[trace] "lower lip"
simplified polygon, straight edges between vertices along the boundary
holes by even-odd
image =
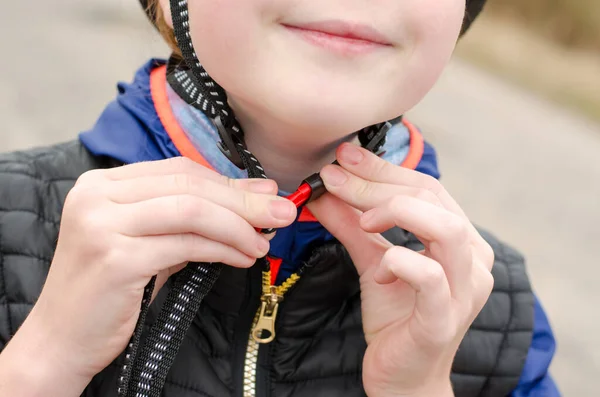
[[[345,56],[361,55],[373,52],[380,49],[385,48],[390,46],[385,44],[359,39],[340,36],[330,34],[319,31],[304,29],[287,25],[283,25],[286,29],[302,38],[309,43],[314,45]]]

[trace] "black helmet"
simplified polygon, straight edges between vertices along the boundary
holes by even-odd
[[[464,34],[469,27],[470,27],[472,23],[481,12],[487,0],[467,0],[465,16],[463,21],[463,25],[462,29],[461,34]]]

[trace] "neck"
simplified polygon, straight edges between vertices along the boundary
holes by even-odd
[[[355,134],[348,134],[340,139],[331,139],[332,133],[321,133],[313,129],[309,129],[265,117],[263,112],[259,117],[252,117],[259,112],[252,112],[236,103],[231,103],[236,115],[244,130],[244,137],[247,147],[259,160],[264,169],[267,176],[277,182],[280,190],[293,193],[305,178],[318,171],[327,164],[335,160],[335,150],[342,142],[349,141],[355,138]]]

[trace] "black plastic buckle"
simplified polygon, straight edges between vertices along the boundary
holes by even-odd
[[[310,186],[311,190],[311,194],[306,202],[306,203],[310,203],[310,202],[315,200],[322,196],[326,191],[326,189],[323,181],[319,174],[320,173],[315,173],[304,180],[303,182]]]
[[[379,156],[383,153],[380,153],[381,148],[385,142],[385,140],[387,133],[393,126],[390,122],[385,122],[378,132],[372,137],[368,143],[364,148],[374,153]]]
[[[213,119],[215,125],[221,138],[221,142],[217,142],[217,146],[222,153],[235,165],[240,169],[243,170],[246,168],[238,151],[235,143],[232,137],[233,133],[226,128],[223,124],[220,115]]]

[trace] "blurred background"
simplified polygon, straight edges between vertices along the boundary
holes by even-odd
[[[565,396],[599,396],[600,384],[600,61],[600,2],[593,0],[492,0],[487,10],[459,45],[456,57],[432,92],[409,115],[439,151],[443,182],[476,224],[484,226],[526,254],[534,287],[549,315],[558,339],[558,351],[551,370]],[[134,70],[151,56],[166,57],[169,52],[137,6],[137,0],[31,0],[6,2],[0,13],[0,109],[0,151],[9,151],[72,139],[92,125],[104,107],[115,95],[115,82],[131,79]]]

